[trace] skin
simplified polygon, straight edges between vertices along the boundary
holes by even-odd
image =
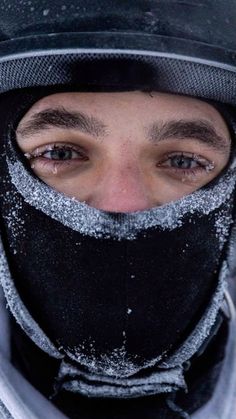
[[[50,186],[61,192],[102,210],[114,212],[131,212],[149,209],[180,198],[200,188],[208,183],[218,175],[226,165],[229,159],[231,142],[228,129],[221,115],[213,106],[200,100],[182,96],[155,92],[147,93],[136,91],[135,92],[109,93],[58,93],[43,98],[33,105],[20,122],[16,130],[17,141],[37,176]],[[95,136],[76,128],[66,128],[49,126],[42,130],[25,136],[24,130],[35,114],[41,111],[59,106],[69,111],[79,111],[100,119],[105,125],[103,132]],[[159,127],[171,120],[178,121],[203,121],[211,125],[222,140],[221,148],[214,147],[192,135],[188,139],[173,135],[163,141],[155,141],[152,124]],[[63,151],[59,158],[58,150]],[[73,149],[72,155],[67,151]]]

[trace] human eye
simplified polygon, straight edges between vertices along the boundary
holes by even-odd
[[[43,146],[39,147],[32,151],[24,154],[29,161],[32,169],[35,169],[40,171],[53,173],[56,174],[61,170],[73,166],[80,164],[89,160],[86,151],[82,148],[76,145],[71,144],[67,143],[55,143],[53,144],[47,144]]]
[[[181,180],[188,179],[193,180],[198,177],[202,176],[214,170],[215,166],[214,162],[201,156],[194,153],[180,152],[172,152],[165,156],[157,165],[158,168],[164,170],[172,175],[181,177]]]

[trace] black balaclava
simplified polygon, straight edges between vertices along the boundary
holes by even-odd
[[[2,100],[1,107],[2,111],[1,178],[0,186],[1,202],[1,227],[2,247],[0,263],[2,284],[9,308],[22,328],[38,347],[53,357],[62,360],[57,382],[61,382],[64,389],[93,397],[111,397],[128,398],[170,392],[186,387],[184,376],[184,365],[204,344],[211,332],[221,307],[228,274],[227,262],[227,251],[233,215],[233,201],[236,177],[236,171],[233,158],[225,170],[210,184],[193,193],[178,200],[149,210],[132,213],[111,213],[98,210],[54,190],[34,175],[24,155],[18,149],[15,138],[15,130],[18,122],[32,104],[53,91],[33,89],[29,91],[8,93]]]

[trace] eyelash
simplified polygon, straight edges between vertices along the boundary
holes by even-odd
[[[81,149],[69,144],[55,144],[51,145],[45,145],[47,146],[37,148],[35,152],[29,153],[24,154],[27,159],[31,162],[31,168],[35,168],[35,164],[40,164],[44,167],[51,166],[59,168],[66,165],[70,165],[74,163],[78,163],[78,161],[87,161],[88,159],[84,150]],[[68,151],[76,153],[80,156],[79,157],[70,159],[61,160],[51,159],[44,155],[54,150],[62,151]]]
[[[169,171],[182,177],[190,177],[192,178],[197,176],[199,174],[200,176],[203,172],[208,173],[213,170],[215,166],[213,162],[206,159],[201,156],[195,154],[195,153],[182,152],[176,151],[178,152],[174,152],[170,153],[164,157],[161,162],[157,164],[157,167],[159,167],[163,170],[167,169]],[[168,164],[164,164],[175,158],[180,158],[187,159],[192,162],[197,163],[195,164],[199,165],[193,168],[182,168],[172,167]]]
[[[25,153],[25,157],[31,162],[31,168],[33,169],[36,164],[40,164],[42,168],[49,168],[53,173],[57,173],[60,168],[74,164],[78,164],[78,161],[83,162],[90,160],[86,155],[85,151],[70,144],[59,144],[47,145],[36,149],[36,151],[32,153]],[[211,172],[214,168],[214,163],[200,156],[193,153],[183,152],[176,151],[164,156],[164,157],[160,162],[156,164],[156,167],[161,169],[166,170],[182,177],[195,177],[203,172]],[[51,159],[44,156],[47,153],[54,150],[62,151],[68,151],[76,153],[80,156],[78,157],[69,159],[61,160]],[[181,168],[173,167],[167,164],[168,160],[170,163],[174,158],[178,158],[189,159],[189,161],[194,162],[198,164],[198,166],[193,168]]]

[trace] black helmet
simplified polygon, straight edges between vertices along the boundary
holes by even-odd
[[[203,1],[195,0],[182,1],[178,0],[131,0],[127,1],[95,0],[40,0],[2,0],[0,7],[0,92],[26,87],[70,84],[82,90],[124,90],[141,89],[156,90],[203,97],[231,104],[236,104],[236,41],[235,37],[236,17],[236,0],[207,0]]]

